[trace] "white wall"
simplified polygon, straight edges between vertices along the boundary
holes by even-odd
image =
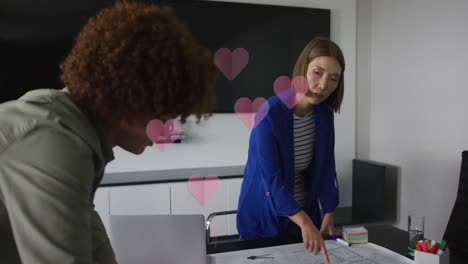
[[[159,151],[156,147],[149,149],[141,156],[133,156],[118,148],[115,149],[115,160],[108,165],[106,173],[184,168],[230,166],[245,165],[247,154],[250,130],[233,114],[216,114],[207,122],[203,122],[200,126],[196,125],[192,118],[184,128],[190,138],[183,143],[174,145],[164,152]],[[355,155],[355,103],[356,27],[356,0],[280,0],[276,1],[258,0],[232,0],[231,2],[238,2],[294,6],[316,8],[331,9],[331,39],[338,43],[343,50],[346,61],[345,84],[345,95],[341,114],[336,116],[336,154],[338,178],[341,192],[341,206],[351,206],[351,176],[352,172],[351,161]]]
[[[407,230],[407,214],[418,213],[426,216],[426,236],[440,241],[456,196],[461,159],[461,151],[468,148],[468,77],[468,36],[467,32],[468,18],[467,14],[468,2],[464,0],[450,0],[446,1],[432,0],[373,0],[371,8],[371,67],[370,78],[370,106],[357,104],[358,113],[370,108],[370,141],[368,146],[358,146],[358,156],[369,155],[370,159],[397,165],[401,168],[400,194],[397,226]],[[357,98],[366,98],[366,89],[358,89]],[[357,75],[365,79],[366,74],[365,70]],[[367,147],[370,153],[364,153]],[[365,140],[358,143],[365,144]]]
[[[370,97],[371,93],[370,80],[371,69],[370,65],[371,57],[371,28],[372,22],[371,18],[372,6],[372,0],[357,0],[357,38],[356,61],[356,133],[356,158],[365,160],[369,158],[370,132],[370,117],[371,113],[370,108]]]

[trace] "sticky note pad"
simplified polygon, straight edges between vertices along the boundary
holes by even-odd
[[[363,243],[368,243],[368,232],[366,228],[362,227],[344,227],[343,230],[343,237],[347,242],[356,244]]]

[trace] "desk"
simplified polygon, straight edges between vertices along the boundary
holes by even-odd
[[[401,255],[411,258],[408,254],[408,250],[407,248],[409,243],[408,238],[408,232],[402,230],[390,225],[382,224],[370,224],[365,226],[369,233],[369,242],[376,244],[391,250]],[[265,239],[246,241],[233,240],[227,241],[220,240],[208,245],[207,250],[207,254],[213,254],[232,251],[251,249],[256,248],[275,246],[296,243],[300,243],[301,241],[288,240],[276,238]]]

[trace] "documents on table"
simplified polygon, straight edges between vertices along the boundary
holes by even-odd
[[[210,264],[258,264],[262,263],[275,264],[323,264],[324,260],[321,254],[315,255],[307,251],[302,243],[271,247],[230,252],[210,255]],[[392,264],[396,263],[403,264],[407,263],[410,264],[415,262],[390,250],[371,243],[363,244],[358,244],[350,246],[344,246],[332,240],[325,240],[326,246],[331,263],[336,264],[348,264],[352,263],[373,264]]]

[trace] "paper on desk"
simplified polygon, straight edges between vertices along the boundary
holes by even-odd
[[[315,255],[305,250],[304,245],[300,243],[271,247],[222,253],[210,255],[210,264],[258,264],[262,263],[275,264],[323,264],[324,260],[321,254]],[[387,249],[371,243],[355,245],[350,247],[339,244],[336,241],[328,240],[325,242],[331,264],[349,264],[353,263],[370,264],[404,264],[406,263],[411,264],[415,262],[388,249]],[[250,256],[256,256],[268,254],[269,257],[274,257],[274,259],[254,259],[256,260],[246,259]]]

